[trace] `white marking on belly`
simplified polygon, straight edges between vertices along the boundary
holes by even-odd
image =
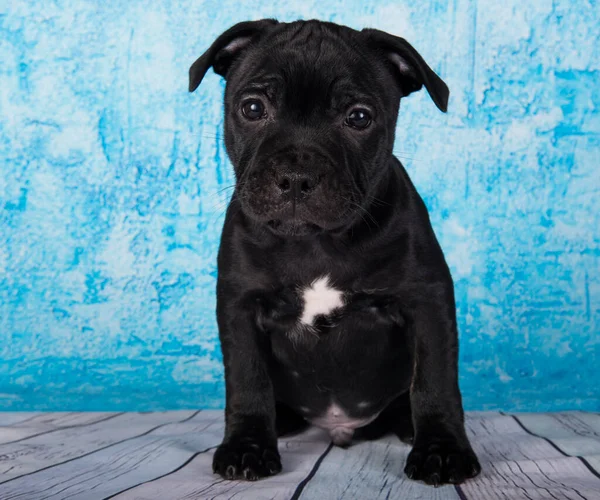
[[[327,315],[331,313],[336,309],[344,305],[342,292],[330,286],[328,276],[324,276],[316,280],[308,287],[303,290],[304,308],[300,320],[301,323],[312,326],[315,317],[319,315]]]
[[[369,417],[361,418],[350,418],[342,408],[335,404],[331,404],[323,415],[315,418],[310,418],[309,421],[316,426],[329,431],[331,439],[335,445],[341,446],[348,445],[352,439],[355,429],[367,425],[377,417],[379,412]]]
[[[354,434],[354,430],[348,428],[342,427],[338,427],[331,430],[330,435],[333,443],[337,446],[348,446],[351,442]]]
[[[368,401],[362,401],[357,404],[358,408],[363,409],[369,407],[371,403]]]

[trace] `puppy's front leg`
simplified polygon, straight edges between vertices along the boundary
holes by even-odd
[[[407,459],[405,474],[412,479],[422,480],[429,484],[438,485],[442,483],[461,483],[466,479],[477,475],[480,471],[480,466],[466,435],[464,427],[464,417],[461,397],[458,385],[458,345],[455,307],[453,293],[451,287],[440,286],[436,293],[431,295],[415,308],[412,319],[414,340],[414,369],[410,394],[413,422],[415,429],[414,446]],[[440,294],[439,289],[446,290]]]
[[[256,326],[255,301],[247,298],[233,298],[232,289],[224,291],[224,285],[220,284],[218,292],[217,316],[225,371],[226,390],[225,435],[223,442],[216,451],[213,460],[213,471],[228,479],[239,479],[254,480],[281,472],[281,462],[277,447],[277,440],[275,428],[275,406],[272,386],[268,371],[268,358],[269,354],[268,339]]]

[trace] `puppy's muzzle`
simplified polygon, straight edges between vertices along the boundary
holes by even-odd
[[[272,173],[271,181],[274,185],[271,192],[284,203],[289,201],[294,204],[305,202],[310,197],[316,193],[323,178],[324,172],[324,167],[323,165],[326,160],[319,155],[308,151],[301,152],[293,150],[274,155],[269,161],[270,169]]]
[[[254,176],[255,186],[260,185],[253,190],[251,203],[257,212],[261,211],[271,219],[276,219],[280,221],[294,221],[299,222],[312,220],[312,206],[326,196],[324,183],[327,170],[330,163],[324,155],[309,149],[301,149],[296,146],[292,146],[270,155],[262,161],[263,169]]]
[[[333,229],[344,223],[343,216],[348,212],[346,186],[341,180],[339,172],[340,168],[326,152],[318,150],[314,145],[304,145],[292,144],[271,152],[268,147],[259,151],[251,166],[246,179],[241,180],[240,197],[244,213],[256,221],[264,223],[279,233],[296,235]]]
[[[321,180],[321,176],[317,174],[294,171],[288,172],[276,172],[274,180],[283,198],[288,197],[296,201],[300,201],[306,199],[317,187]]]

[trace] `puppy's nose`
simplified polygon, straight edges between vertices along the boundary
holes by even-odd
[[[314,174],[302,173],[282,173],[277,176],[275,181],[282,195],[287,194],[297,199],[307,196],[316,188],[320,181],[320,176]]]

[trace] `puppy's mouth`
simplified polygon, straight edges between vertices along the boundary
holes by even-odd
[[[323,228],[322,228],[316,224],[296,219],[289,220],[274,219],[267,221],[267,227],[274,233],[281,236],[293,236],[298,237],[315,235],[323,232]]]

